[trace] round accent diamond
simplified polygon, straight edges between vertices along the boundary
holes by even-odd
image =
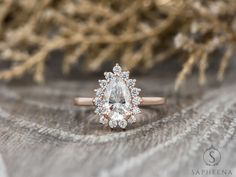
[[[142,90],[138,88],[132,88],[131,92],[132,96],[136,96],[140,94],[138,93]]]
[[[119,74],[120,73],[122,69],[121,68],[117,63],[116,66],[113,67],[113,71],[115,74]]]
[[[101,87],[105,87],[107,83],[107,81],[105,80],[99,80],[99,83]]]
[[[127,71],[123,72],[122,73],[122,78],[125,79],[125,80],[129,78],[129,72]]]
[[[135,116],[131,116],[128,120],[129,123],[131,124],[136,122],[136,120]]]
[[[127,83],[128,87],[133,87],[135,85],[136,81],[135,79],[129,79]]]
[[[108,123],[108,119],[106,119],[103,115],[101,118],[100,116],[99,122],[102,124],[107,124]]]
[[[115,128],[117,125],[117,121],[115,120],[110,120],[109,123],[110,128]]]
[[[134,107],[133,110],[134,115],[135,114],[139,114],[141,111],[138,107]]]
[[[96,97],[94,100],[94,104],[97,106],[102,106],[104,102],[103,102],[102,98]]]
[[[118,124],[119,124],[120,127],[124,129],[124,127],[125,129],[127,125],[127,121],[125,119],[121,119],[123,120],[120,120]]]
[[[134,97],[132,101],[133,104],[135,105],[139,105],[141,102],[142,101],[140,97]]]
[[[113,73],[109,72],[105,72],[104,74],[106,79],[108,80],[112,79],[113,75]]]
[[[101,115],[105,113],[106,111],[104,107],[98,107],[95,109],[95,113],[99,115]]]
[[[99,89],[95,89],[96,95],[97,96],[99,97],[103,95],[103,91],[100,87]]]

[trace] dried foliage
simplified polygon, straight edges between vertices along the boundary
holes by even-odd
[[[207,1],[201,0],[102,0],[93,1],[66,0],[43,0],[39,1],[35,0],[2,0],[0,4],[0,62],[10,62],[9,67],[0,72],[0,79],[7,80],[20,77],[29,72],[33,73],[35,81],[40,83],[44,81],[45,61],[49,59],[48,55],[53,51],[60,49],[64,51],[64,58],[62,69],[65,74],[69,73],[76,63],[83,58],[85,62],[86,68],[90,71],[96,70],[109,60],[115,58],[119,58],[118,62],[126,68],[131,70],[135,68],[148,69],[160,63],[176,54],[176,51],[182,51],[184,58],[183,68],[178,75],[176,82],[176,88],[177,90],[196,65],[199,70],[199,83],[203,85],[206,81],[205,73],[210,59],[209,55],[216,50],[224,48],[225,52],[220,64],[218,74],[218,79],[222,80],[230,59],[233,54],[235,46],[236,22],[236,1],[230,0],[211,0]]]

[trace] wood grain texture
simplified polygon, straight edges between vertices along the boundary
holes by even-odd
[[[142,88],[142,96],[165,96],[169,99],[167,106],[149,107],[142,108],[142,114],[138,116],[137,123],[128,127],[125,131],[120,129],[112,130],[99,124],[98,118],[93,112],[93,107],[73,107],[73,98],[77,96],[93,96],[93,89],[97,87],[96,79],[82,80],[78,82],[72,81],[55,81],[42,86],[38,86],[27,84],[1,84],[0,89],[0,177],[51,177],[96,176],[101,177],[112,176],[116,177],[127,176],[169,176],[192,176],[192,170],[210,168],[205,165],[202,159],[203,152],[212,144],[219,149],[222,155],[222,160],[217,168],[231,169],[236,176],[236,157],[235,153],[236,143],[235,135],[236,119],[236,85],[235,78],[231,77],[222,87],[208,87],[203,93],[196,85],[195,79],[190,80],[180,96],[175,95],[172,90],[173,86],[173,80],[166,78],[151,77],[137,78],[137,85]]]

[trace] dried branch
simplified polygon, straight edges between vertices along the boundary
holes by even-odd
[[[46,60],[50,59],[48,56],[52,51],[60,49],[64,52],[64,57],[62,69],[64,74],[68,74],[72,70],[82,56],[86,60],[85,64],[88,71],[93,71],[99,69],[103,64],[109,60],[114,59],[119,62],[127,69],[131,69],[140,68],[147,69],[160,64],[178,51],[178,53],[187,53],[189,58],[185,63],[176,80],[176,89],[178,89],[190,73],[195,65],[198,65],[199,71],[199,83],[203,85],[206,81],[205,73],[210,59],[209,55],[223,46],[227,47],[219,68],[218,75],[219,80],[223,79],[225,71],[234,52],[236,36],[236,2],[228,0],[225,1],[217,0],[204,1],[200,0],[142,0],[130,1],[124,0],[104,1],[72,1],[74,0],[66,1],[60,0],[56,1],[48,0],[39,1],[35,0],[28,1],[24,0],[19,1],[3,0],[0,7],[0,63],[10,61],[10,67],[0,71],[0,79],[9,80],[23,76],[27,73],[32,73],[34,80],[40,83],[44,81],[44,76]]]

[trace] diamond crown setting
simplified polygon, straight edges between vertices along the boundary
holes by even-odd
[[[100,88],[95,90],[96,96],[94,100],[94,105],[95,103],[96,107],[95,113],[100,116],[100,123],[104,124],[108,124],[112,129],[118,126],[125,129],[128,123],[133,124],[136,120],[135,115],[141,112],[138,106],[141,102],[141,98],[139,97],[139,93],[141,89],[134,87],[136,80],[134,79],[129,79],[129,71],[122,71],[121,67],[117,63],[113,68],[113,72],[104,72],[105,79],[99,81]]]

